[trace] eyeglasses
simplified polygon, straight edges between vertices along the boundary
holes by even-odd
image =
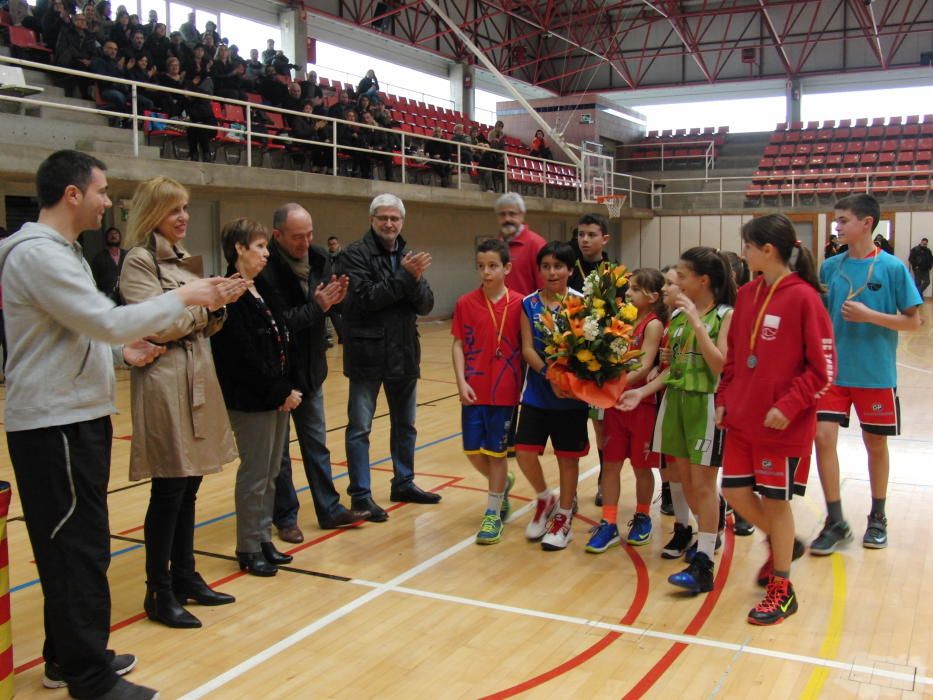
[[[381,223],[398,223],[403,221],[403,217],[396,216],[376,215],[372,218]]]

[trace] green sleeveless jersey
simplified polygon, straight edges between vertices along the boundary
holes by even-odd
[[[675,314],[671,319],[668,331],[669,344],[672,354],[669,374],[665,382],[666,386],[686,391],[710,394],[715,393],[720,375],[714,375],[707,364],[697,344],[694,330],[685,313],[681,312]],[[722,304],[715,307],[701,318],[712,341],[716,344],[724,317],[733,308],[728,305]]]

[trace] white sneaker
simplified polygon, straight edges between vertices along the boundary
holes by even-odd
[[[557,507],[558,502],[556,497],[552,492],[544,502],[536,498],[536,507],[535,514],[532,520],[526,528],[525,534],[527,539],[533,541],[541,539],[547,531],[548,527],[548,520]]]
[[[542,548],[548,551],[552,551],[564,549],[573,540],[572,523],[572,517],[569,518],[562,513],[556,513],[549,523],[547,531],[541,542]]]

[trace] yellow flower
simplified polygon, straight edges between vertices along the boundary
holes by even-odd
[[[598,298],[593,298],[591,303],[594,308],[601,309],[606,305],[606,300]]]
[[[624,320],[630,322],[634,321],[637,317],[638,313],[638,309],[634,305],[630,303],[626,303],[621,311],[621,315]]]
[[[625,285],[627,281],[627,277],[623,276],[621,276],[616,279],[615,286],[620,288],[624,286]]]
[[[547,345],[544,349],[545,354],[549,356],[552,355],[556,354],[557,350],[557,348],[553,345]]]
[[[577,360],[583,363],[594,361],[594,356],[592,352],[588,349],[584,349],[577,352],[575,356]]]
[[[591,359],[587,364],[586,369],[593,372],[600,370],[602,366],[600,362],[595,359]]]

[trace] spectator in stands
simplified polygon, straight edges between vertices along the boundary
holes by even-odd
[[[384,166],[385,178],[388,181],[393,181],[393,157],[392,152],[393,148],[392,135],[388,132],[373,128],[369,129],[368,138],[370,148],[374,151],[377,151],[385,155],[375,155],[370,158],[378,162],[382,162]],[[379,126],[376,122],[374,116],[371,112],[363,112],[363,125],[373,127]]]
[[[889,241],[884,236],[878,233],[873,240],[875,246],[880,249],[889,254],[894,255],[894,250]]]
[[[131,93],[131,87],[125,84],[98,80],[98,88],[101,99],[116,111],[128,113],[132,112]],[[91,72],[101,76],[119,78],[125,78],[126,74],[122,66],[122,61],[117,61],[117,46],[115,42],[107,41],[104,45],[101,55],[94,58],[91,65]],[[142,114],[146,110],[154,110],[154,103],[146,96],[137,92],[137,114]],[[111,126],[117,126],[121,120],[117,118],[111,118]]]
[[[359,124],[357,112],[351,109],[346,111],[345,118],[348,123],[339,124],[337,129],[338,137],[338,145],[343,146],[349,146],[355,149],[368,149],[370,145],[370,130],[362,130]],[[364,179],[371,179],[372,175],[371,155],[365,151],[357,150],[341,149],[340,152],[350,157],[353,164],[353,171],[350,175],[360,177]]]
[[[91,1],[83,7],[83,14],[86,20],[86,31],[92,35],[96,43],[100,28],[100,24],[96,12],[96,7]]]
[[[924,237],[919,244],[911,249],[909,254],[908,261],[916,285],[922,299],[926,290],[930,286],[930,274],[933,267],[933,251],[930,251],[928,238]]]
[[[271,65],[264,65],[265,72],[258,84],[258,90],[265,103],[277,107],[282,107],[288,96],[288,90],[284,84],[278,80],[275,68]]]
[[[532,141],[529,153],[532,156],[549,160],[552,159],[552,153],[545,140],[544,130],[538,129],[535,133],[534,139]]]
[[[124,51],[131,45],[132,31],[129,26],[129,16],[125,11],[117,15],[116,20],[111,30],[109,39],[117,43],[121,55],[124,55]]]
[[[181,110],[175,108],[175,98],[181,97],[158,91],[137,87],[137,93],[140,98],[145,97],[153,103],[157,111],[163,112],[171,116],[176,116]],[[156,67],[150,67],[148,56],[144,55],[126,71],[126,78],[140,83],[157,84],[156,76],[157,72]],[[145,109],[152,109],[151,107],[141,108],[141,113]]]
[[[56,49],[58,38],[63,28],[70,26],[70,16],[64,6],[63,2],[56,0],[52,5],[51,9],[45,12],[42,19],[42,33],[43,41],[51,48]]]
[[[222,39],[216,29],[216,25],[212,20],[208,20],[205,25],[205,29],[202,37],[202,41],[209,37],[212,44],[215,48],[220,46],[222,42]]]
[[[22,26],[32,30],[38,34],[42,34],[42,28],[40,20],[35,15],[32,9],[25,0],[10,0],[7,8],[14,26]]]
[[[464,132],[463,124],[458,123],[454,125],[451,141],[463,144],[470,144],[471,142]],[[472,149],[463,147],[458,148],[459,154],[459,163],[470,163],[472,160]],[[452,157],[458,154],[452,151]]]
[[[151,56],[151,63],[159,69],[163,71],[167,59],[171,53],[171,43],[167,36],[167,29],[165,23],[157,23],[155,27],[144,43],[144,47]]]
[[[380,88],[377,78],[373,69],[369,69],[358,85],[357,90],[357,94],[360,98],[365,95],[373,102],[379,101],[378,93]]]
[[[212,60],[216,54],[218,44],[215,41],[212,35],[206,34],[202,38],[202,44],[204,48],[206,57]]]
[[[301,111],[302,107],[302,93],[301,86],[296,82],[290,82],[287,87],[287,95],[282,105],[283,108],[295,111]]]
[[[54,59],[57,66],[85,71],[90,70],[92,60],[97,54],[95,37],[87,31],[87,18],[82,14],[76,14],[71,18],[71,23],[60,32],[55,49]],[[68,76],[64,80],[64,90],[66,96],[71,97],[77,87],[82,99],[92,99],[90,94],[91,80],[86,78]]]
[[[264,65],[272,65],[273,60],[276,56],[275,41],[272,39],[267,39],[267,49],[263,51],[262,56],[262,61]]]
[[[208,162],[212,160],[210,149],[211,140],[216,136],[216,130],[200,127],[189,127],[186,133],[189,146],[189,158],[193,161],[199,160],[199,152],[201,162]],[[212,110],[209,99],[188,97],[185,101],[184,108],[189,119],[192,123],[216,126],[217,122]],[[213,83],[210,77],[201,79],[198,74],[193,78],[185,75],[185,88],[194,92],[201,92],[209,96],[213,94]]]
[[[504,188],[503,173],[495,171],[504,168],[504,158],[502,153],[498,152],[504,149],[504,143],[503,122],[497,121],[493,129],[489,131],[486,137],[489,148],[481,153],[479,165],[487,170],[480,170],[481,188],[488,192],[495,192],[500,188]]]
[[[171,56],[166,63],[166,70],[158,74],[156,81],[159,85],[181,90],[185,88],[185,77],[181,70],[179,59]],[[186,100],[183,95],[158,91],[156,99],[160,111],[173,118],[179,116],[185,108]],[[143,55],[134,65],[140,67],[148,65],[148,55]]]
[[[451,159],[451,145],[443,141],[427,140],[425,143],[425,149],[428,156],[445,162],[430,162],[431,169],[440,176],[442,187],[449,187],[451,180],[451,166],[449,162]],[[444,135],[439,126],[435,126],[432,132],[432,136],[436,139],[444,139]]]
[[[315,71],[309,72],[306,80],[300,81],[302,98],[307,99],[311,99],[317,97],[323,99],[323,91],[317,80],[317,75]]]
[[[840,248],[838,242],[838,238],[836,234],[831,234],[829,240],[824,248],[824,258],[828,259],[829,258],[840,253]]]
[[[182,66],[188,65],[193,57],[193,51],[186,44],[181,33],[177,31],[172,31],[169,37],[170,42],[169,55],[178,58]]]
[[[96,13],[98,28],[96,35],[98,43],[102,45],[109,39],[115,23],[111,16],[111,5],[109,0],[101,0],[97,4],[96,9]]]
[[[372,102],[368,95],[360,95],[357,100],[357,104],[355,110],[361,117],[363,113],[370,111]]]
[[[285,55],[283,51],[279,50],[273,59],[272,63],[278,75],[289,77],[291,76],[291,69],[298,67],[290,63],[290,59]]]
[[[129,25],[132,31],[134,31],[137,29],[141,29],[142,27],[138,14],[130,13],[129,18]]]
[[[229,55],[230,59],[234,66],[243,65],[245,70],[246,61],[239,53],[239,49],[237,45],[233,44],[228,47]]]
[[[131,43],[120,55],[126,59],[125,63],[128,67],[131,58],[135,62],[141,55],[145,54],[150,57],[150,65],[156,65],[145,46],[146,37],[141,29],[135,29],[131,35]]]
[[[205,48],[203,44],[199,44],[194,47],[191,62],[184,67],[184,78],[193,84],[198,85],[206,79],[210,77],[213,59],[207,56]]]
[[[371,105],[370,110],[376,123],[385,128],[392,128],[398,124],[393,120],[389,111],[382,102],[377,101]]]
[[[291,130],[291,137],[307,141],[314,141],[316,136],[313,114],[313,102],[310,98],[302,102],[302,112],[308,116],[286,115],[286,120]],[[299,165],[303,165],[306,161],[313,164],[312,168],[317,166],[313,154],[316,147],[308,143],[300,143],[288,147],[291,153]]]
[[[328,116],[337,119],[344,119],[346,111],[351,109],[349,94],[345,91],[340,91],[338,94],[338,100],[328,109]]]
[[[196,25],[196,14],[193,12],[188,12],[187,21],[180,26],[179,30],[187,46],[191,49],[200,41],[200,35]]]
[[[215,95],[235,99],[245,99],[241,77],[246,68],[238,67],[232,62],[227,45],[220,44],[211,67],[211,74]]]
[[[127,251],[121,247],[122,235],[119,229],[115,227],[109,227],[106,232],[104,238],[105,247],[95,255],[91,262],[91,269],[97,288],[117,304],[122,304],[117,288],[120,274]]]
[[[154,31],[158,23],[158,15],[157,11],[153,9],[148,11],[148,23],[140,27],[147,39]]]
[[[250,57],[246,63],[246,71],[244,79],[256,85],[264,74],[264,65],[259,59],[259,53],[257,49],[250,49]]]

